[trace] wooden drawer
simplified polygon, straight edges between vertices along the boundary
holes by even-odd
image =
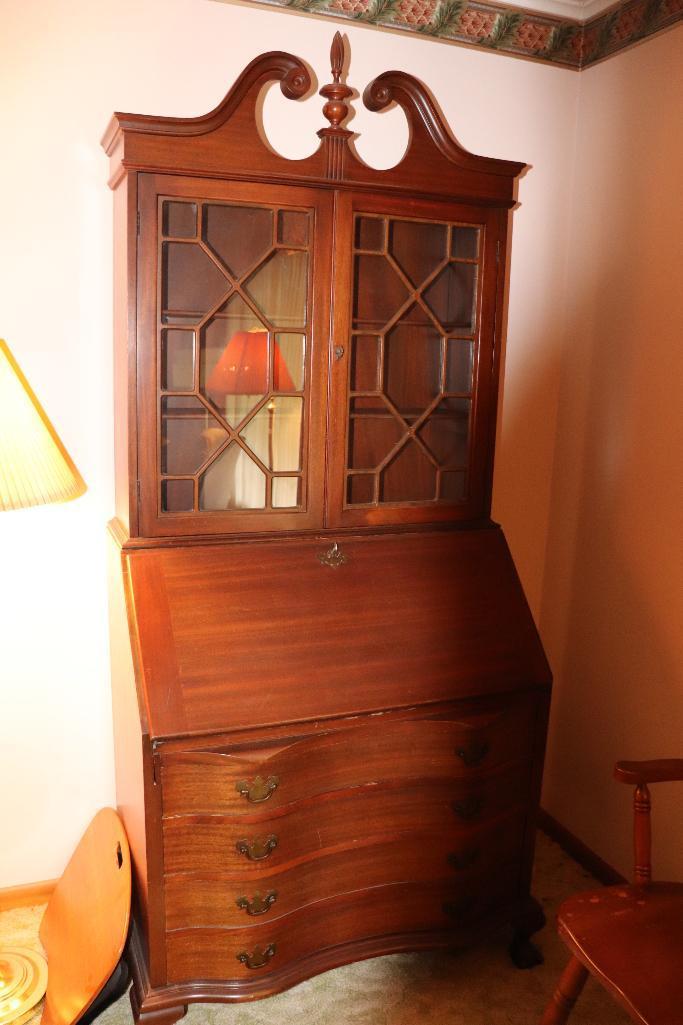
[[[274,973],[296,961],[317,955],[321,950],[372,937],[413,934],[426,931],[458,931],[484,917],[497,907],[515,899],[519,865],[511,864],[500,868],[494,875],[482,877],[474,887],[470,881],[455,882],[404,883],[378,887],[319,902],[272,921],[244,928],[199,928],[174,930],[167,933],[167,970],[169,983],[199,979],[252,980],[258,975]]]
[[[270,869],[244,877],[244,872],[220,873],[174,873],[165,878],[167,929],[220,926],[241,927],[271,920],[326,898],[372,887],[423,880],[455,882],[489,873],[495,865],[512,861],[520,856],[525,815],[516,811],[483,826],[457,831],[446,829],[397,834],[381,839],[374,838],[328,852],[283,869]]]
[[[529,785],[529,766],[522,765],[488,777],[417,784],[389,783],[358,788],[349,793],[331,794],[287,808],[274,809],[268,817],[259,816],[257,820],[217,815],[174,816],[163,820],[164,850],[164,869],[166,873],[204,871],[255,876],[292,863],[309,860],[332,848],[347,847],[357,841],[416,829],[439,832],[452,838],[525,804]],[[252,858],[237,848],[243,841],[252,846]],[[267,840],[274,837],[277,842],[267,851]]]
[[[535,719],[535,703],[523,701],[508,704],[499,710],[474,714],[452,721],[423,720],[375,723],[301,740],[275,751],[223,752],[167,752],[162,755],[163,806],[165,815],[220,811],[234,815],[249,815],[264,809],[270,810],[318,795],[390,780],[467,779],[510,762],[528,760]]]

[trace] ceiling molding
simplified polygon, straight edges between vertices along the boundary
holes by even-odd
[[[621,0],[608,6],[610,0],[530,0],[524,8],[491,0],[249,0],[249,2],[307,15],[365,24],[381,29],[412,33],[419,36],[524,58],[580,71],[683,21],[683,0]]]

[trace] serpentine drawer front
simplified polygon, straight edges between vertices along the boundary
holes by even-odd
[[[508,811],[524,805],[529,783],[529,766],[524,764],[471,782],[456,779],[407,784],[399,780],[390,780],[378,785],[359,786],[350,792],[335,793],[266,813],[264,809],[250,817],[203,814],[163,817],[165,873],[199,871],[239,873],[250,877],[297,860],[314,858],[322,851],[374,836],[419,829],[442,830],[449,836],[493,820]],[[268,837],[275,837],[276,842],[266,854]],[[252,847],[244,852],[242,842]]]
[[[498,707],[448,713],[446,718],[370,723],[267,748],[234,751],[167,752],[161,756],[166,917],[169,982],[192,977],[199,959],[215,977],[238,978],[275,972],[293,957],[313,957],[317,951],[346,942],[361,929],[367,937],[402,931],[408,921],[425,929],[443,929],[465,924],[508,896],[521,862],[530,772],[527,752],[536,712],[533,700],[498,701]]]
[[[459,828],[449,821],[447,809],[442,821],[428,832],[421,817],[419,828],[361,839],[350,839],[334,846],[312,850],[308,857],[288,858],[284,866],[264,862],[263,867],[248,873],[236,867],[229,871],[217,855],[214,870],[170,873],[165,880],[167,926],[170,930],[201,927],[240,927],[272,920],[327,898],[367,888],[417,880],[444,882],[444,891],[462,883],[470,889],[502,861],[508,863],[520,858],[524,821],[523,811],[518,804],[514,811],[497,815],[491,822]],[[287,842],[284,838],[277,850],[282,852]]]
[[[162,756],[163,801],[165,815],[216,810],[245,817],[262,808],[271,810],[318,795],[385,781],[436,778],[471,779],[511,761],[527,757],[535,720],[535,707],[531,702],[515,701],[487,713],[471,714],[453,721],[430,720],[382,723],[350,728],[321,736],[303,739],[273,753],[264,750],[249,752],[170,752]]]
[[[511,864],[481,878],[475,886],[464,882],[414,882],[375,887],[328,899],[270,921],[254,919],[257,924],[242,928],[197,928],[171,930],[167,934],[168,976],[171,983],[197,978],[226,980],[248,978],[257,972],[268,975],[302,958],[308,958],[351,941],[372,937],[402,935],[409,931],[453,931],[454,937],[471,922],[484,916],[492,909],[513,898],[519,865]]]

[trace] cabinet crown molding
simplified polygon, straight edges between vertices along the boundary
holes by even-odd
[[[319,90],[326,101],[322,111],[329,124],[319,130],[320,146],[310,157],[292,161],[269,148],[258,114],[260,94],[267,85],[277,81],[285,98],[298,101],[312,94],[313,75],[303,59],[282,51],[273,51],[255,58],[244,70],[219,105],[205,115],[181,118],[115,112],[101,141],[110,161],[110,185],[113,189],[128,171],[169,172],[224,178],[322,185],[338,188],[391,190],[473,201],[497,206],[514,204],[515,179],[524,171],[525,163],[474,155],[460,146],[426,86],[410,74],[399,70],[384,72],[366,85],[362,100],[369,110],[380,113],[395,102],[403,109],[409,125],[410,139],[405,155],[393,169],[377,170],[360,159],[354,145],[355,134],[342,126],[350,113],[347,101],[354,91],[342,80],[346,53],[341,35],[337,32],[332,43],[330,60],[333,82]]]

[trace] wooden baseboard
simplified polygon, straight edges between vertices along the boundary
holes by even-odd
[[[54,879],[25,885],[0,889],[0,912],[12,909],[43,904],[47,903],[58,881]]]
[[[625,877],[602,859],[591,849],[546,811],[540,808],[538,815],[537,823],[539,828],[554,841],[583,868],[594,876],[597,880],[605,885],[617,885],[627,883]]]

